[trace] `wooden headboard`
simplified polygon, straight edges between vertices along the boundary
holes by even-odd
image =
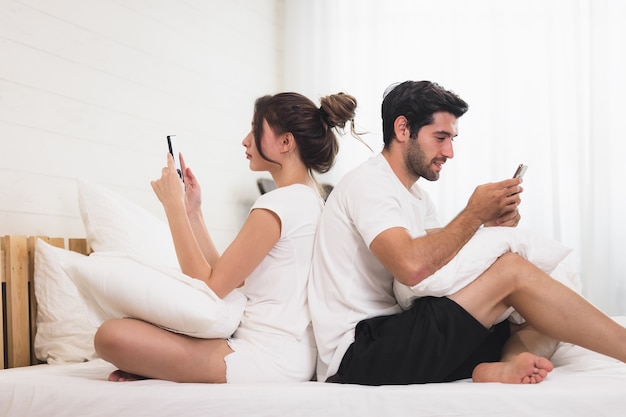
[[[0,280],[2,287],[2,296],[0,300],[0,310],[2,325],[2,331],[0,335],[0,356],[3,361],[3,368],[9,368],[32,365],[38,363],[34,353],[34,339],[36,331],[36,319],[37,307],[34,288],[35,241],[39,238],[54,246],[68,249],[87,255],[90,251],[85,239],[81,238],[71,239],[36,236],[9,235],[0,237]]]

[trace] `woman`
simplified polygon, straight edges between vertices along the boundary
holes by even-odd
[[[170,332],[145,322],[132,319],[116,319],[105,322],[96,333],[95,345],[98,355],[120,368],[111,374],[109,380],[122,381],[148,377],[183,382],[274,382],[310,380],[314,373],[317,354],[311,328],[306,292],[314,235],[324,202],[312,172],[325,173],[332,167],[338,148],[334,128],[341,128],[354,119],[356,100],[351,96],[341,93],[322,98],[319,109],[312,101],[295,92],[260,97],[255,104],[251,132],[242,140],[251,171],[269,171],[277,187],[256,201],[239,233],[222,255],[218,253],[206,228],[201,211],[201,190],[195,175],[181,160],[184,177],[184,190],[175,168],[173,158],[168,154],[167,167],[163,168],[161,178],[151,184],[165,210],[181,270],[187,275],[205,282],[221,298],[242,285],[247,301],[242,322],[230,339],[198,339]]]

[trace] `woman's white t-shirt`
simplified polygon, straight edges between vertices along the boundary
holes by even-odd
[[[274,189],[258,198],[251,210],[264,209],[275,213],[281,221],[281,233],[278,241],[263,260],[246,279],[244,287],[239,289],[248,297],[241,324],[229,342],[236,354],[227,356],[227,379],[232,382],[264,380],[268,381],[298,378],[299,374],[311,376],[309,371],[314,368],[315,356],[310,354],[311,350],[315,351],[307,298],[307,285],[312,256],[313,241],[324,203],[319,194],[310,187],[299,184]],[[260,375],[255,375],[251,366],[259,368]]]

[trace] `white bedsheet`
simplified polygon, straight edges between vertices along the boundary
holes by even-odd
[[[552,359],[557,368],[539,385],[475,384],[467,380],[441,384],[372,387],[311,382],[287,384],[255,384],[237,385],[183,384],[154,380],[119,383],[107,382],[106,377],[115,368],[102,360],[66,365],[41,365],[0,371],[0,416],[8,417],[99,416],[170,416],[183,417],[206,416],[329,416],[389,417],[406,416],[552,416],[623,416],[626,411],[626,365],[610,358],[567,344],[562,344]],[[626,325],[626,317],[619,317],[619,322]]]

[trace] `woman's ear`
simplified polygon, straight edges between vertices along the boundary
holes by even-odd
[[[404,142],[410,138],[410,129],[408,125],[408,121],[405,116],[401,115],[396,118],[394,122],[394,130],[395,138],[400,142]]]
[[[283,152],[288,152],[295,148],[295,138],[292,133],[288,132],[286,132],[280,136],[278,143],[280,151]]]

